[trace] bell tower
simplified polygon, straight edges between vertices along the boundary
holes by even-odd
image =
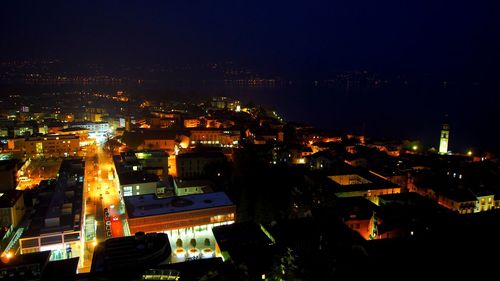
[[[448,153],[449,135],[449,124],[446,120],[445,122],[443,122],[441,129],[440,141],[439,150],[439,154],[446,154]]]

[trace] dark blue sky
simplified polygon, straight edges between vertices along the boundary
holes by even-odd
[[[453,144],[462,149],[469,147],[498,147],[497,141],[500,137],[500,125],[498,121],[500,62],[500,1],[414,0],[270,1],[207,0],[200,1],[1,1],[0,6],[0,60],[57,58],[70,63],[97,63],[111,68],[123,65],[177,64],[233,61],[238,65],[250,67],[258,73],[302,80],[330,78],[339,71],[364,70],[390,76],[415,77],[407,90],[393,89],[389,91],[342,97],[327,91],[296,90],[280,93],[261,93],[262,99],[283,109],[285,116],[323,126],[358,131],[364,126],[369,134],[424,138],[431,145],[435,145],[442,116],[448,113],[453,124]],[[434,82],[447,80],[454,86],[447,89],[425,86],[431,76]],[[259,102],[257,93],[240,95]]]
[[[0,11],[0,29],[2,36],[0,51],[2,59],[19,58],[58,58],[78,62],[138,63],[175,62],[202,62],[229,59],[270,72],[298,75],[310,74],[321,75],[336,71],[362,68],[374,71],[396,73],[488,73],[500,60],[500,13],[498,1],[370,1],[366,0],[322,1],[221,1],[49,1],[2,1]]]

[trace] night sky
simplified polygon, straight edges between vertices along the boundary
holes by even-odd
[[[402,72],[406,71],[423,72],[456,71],[459,67],[475,73],[480,68],[491,68],[500,61],[500,4],[496,1],[358,1],[94,1],[11,1],[2,3],[0,25],[2,37],[0,51],[3,58],[45,57],[75,60],[122,62],[126,60],[141,62],[152,62],[176,60],[201,61],[232,59],[261,66],[267,70],[298,72],[305,71],[321,74],[331,70],[366,68],[378,71]]]
[[[437,94],[426,92],[423,97],[416,97],[423,92],[418,89],[397,94],[398,103],[394,102],[395,96],[391,96],[389,106],[372,111],[365,105],[361,107],[369,112],[354,122],[356,126],[379,115],[390,115],[385,119],[379,119],[378,125],[394,118],[388,111],[398,107],[397,114],[409,113],[396,125],[415,124],[415,137],[419,137],[419,121],[438,123],[438,117],[448,113],[464,128],[468,126],[475,131],[464,131],[459,137],[464,147],[469,141],[477,147],[486,141],[490,147],[494,142],[490,139],[499,137],[498,116],[495,112],[500,100],[497,96],[500,58],[500,1],[346,1],[222,1],[49,1],[2,1],[0,11],[0,60],[56,58],[75,63],[98,63],[110,65],[198,63],[231,60],[252,68],[261,73],[294,79],[326,79],[337,72],[365,69],[375,73],[421,77],[430,75],[472,84],[480,80],[482,87],[462,89]],[[341,111],[336,120],[347,126],[352,125]],[[305,114],[303,119],[313,121],[324,120],[324,116],[310,118]],[[424,119],[429,109],[433,110],[432,119]],[[488,126],[465,125],[466,121],[475,124],[488,123]],[[439,105],[425,108],[427,102]],[[322,104],[319,93],[315,104]],[[415,99],[428,100],[412,104]],[[300,118],[296,108],[293,117]],[[297,102],[304,101],[302,97],[296,97]]]

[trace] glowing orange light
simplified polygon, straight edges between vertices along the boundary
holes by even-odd
[[[0,260],[4,263],[8,263],[13,256],[14,255],[10,252],[5,252],[1,254]]]

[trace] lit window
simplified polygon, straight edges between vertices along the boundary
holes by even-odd
[[[130,186],[125,186],[127,187],[123,187],[124,192],[124,196],[131,196],[132,194],[132,187]]]

